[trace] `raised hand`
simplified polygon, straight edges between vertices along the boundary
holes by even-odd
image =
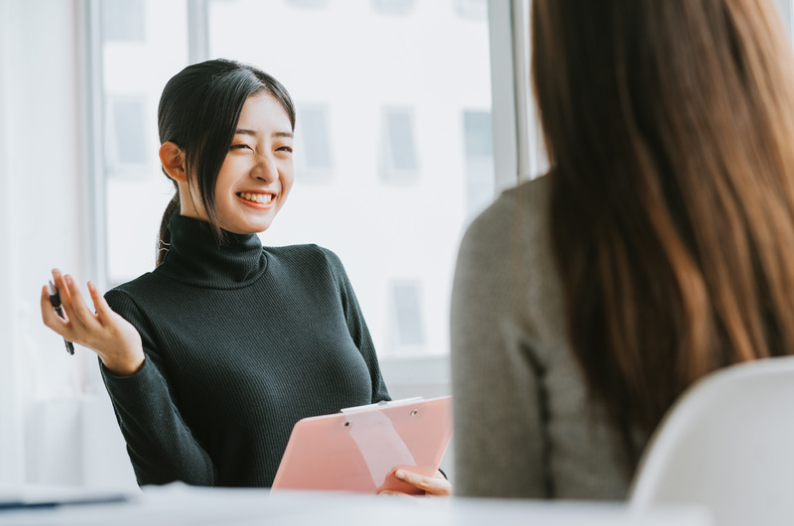
[[[72,278],[56,269],[52,271],[53,281],[58,291],[66,319],[59,317],[52,308],[46,286],[42,287],[41,298],[42,319],[45,325],[67,340],[91,349],[99,356],[103,363],[112,373],[122,376],[134,374],[142,366],[145,358],[140,335],[136,328],[112,310],[92,282],[88,282],[88,288],[94,308],[94,313],[90,310],[79,289]]]

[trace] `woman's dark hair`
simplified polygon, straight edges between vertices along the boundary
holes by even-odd
[[[223,243],[223,232],[218,224],[215,206],[215,184],[221,167],[228,152],[244,104],[250,96],[263,92],[269,93],[282,105],[290,120],[293,130],[295,126],[295,108],[289,93],[275,78],[252,66],[225,59],[216,59],[188,66],[169,80],[164,89],[159,103],[158,114],[159,137],[161,143],[172,142],[179,146],[185,155],[185,164],[188,180],[197,184],[203,206],[219,243]],[[161,223],[157,256],[157,265],[161,264],[170,239],[169,219],[180,210],[179,195],[177,191],[165,210]],[[177,189],[177,183],[170,179]]]
[[[620,437],[628,467],[637,465],[639,437],[646,439],[682,391],[704,375],[729,364],[794,352],[794,69],[792,54],[771,0],[534,0],[532,14],[533,84],[551,166],[550,238],[564,287],[568,339],[587,380],[589,391],[603,404]]]

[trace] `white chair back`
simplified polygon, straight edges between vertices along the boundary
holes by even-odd
[[[639,466],[629,498],[632,507],[640,510],[661,503],[698,503],[708,506],[714,515],[715,524],[722,526],[757,525],[769,526],[794,524],[794,357],[782,357],[757,361],[728,367],[709,376],[696,384],[684,393],[665,418],[652,439]]]

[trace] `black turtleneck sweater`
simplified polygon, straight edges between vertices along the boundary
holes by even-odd
[[[119,377],[100,367],[140,485],[181,481],[196,485],[270,487],[294,424],[301,418],[336,412],[343,408],[389,399],[370,336],[352,288],[340,260],[333,252],[314,245],[263,247],[257,235],[228,235],[228,244],[220,249],[205,222],[177,215],[171,219],[171,245],[164,262],[153,271],[108,292],[105,296],[111,308],[133,324],[141,334],[146,358],[141,369],[131,376]]]

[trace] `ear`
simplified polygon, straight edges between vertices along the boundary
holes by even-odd
[[[184,152],[179,146],[174,143],[169,141],[162,144],[159,151],[159,155],[163,168],[168,175],[170,177],[176,181],[184,183],[188,181],[185,168],[185,159]]]

